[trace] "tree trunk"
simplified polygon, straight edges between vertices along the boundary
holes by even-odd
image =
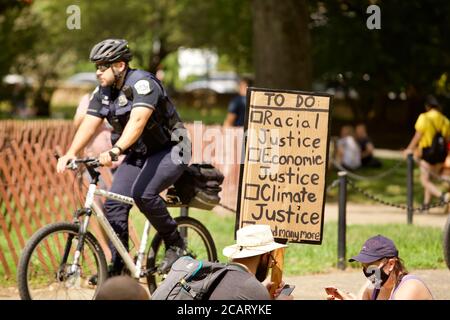
[[[40,86],[34,95],[33,100],[33,104],[35,111],[35,115],[38,116],[44,117],[48,117],[51,115],[50,110],[50,103],[51,97],[54,91],[54,89],[52,88],[48,88],[44,86]]]
[[[150,55],[149,63],[149,67],[148,71],[154,74],[157,72],[163,59],[170,53],[166,49],[165,39],[160,39],[160,46],[155,52],[153,48],[152,49]]]
[[[311,46],[310,33],[308,26],[309,18],[306,0],[253,0],[252,4],[253,10],[253,43],[255,70],[255,85],[261,87],[285,89],[310,90],[312,80]]]

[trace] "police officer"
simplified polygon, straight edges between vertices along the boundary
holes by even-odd
[[[177,229],[176,223],[170,215],[159,193],[174,183],[184,171],[190,159],[190,143],[185,134],[180,139],[180,131],[185,130],[181,121],[163,86],[153,74],[141,70],[131,69],[128,64],[132,57],[127,41],[122,39],[107,39],[95,45],[90,54],[90,60],[95,63],[97,77],[100,84],[91,95],[87,114],[77,131],[68,152],[58,160],[57,171],[63,172],[68,161],[75,158],[92,137],[105,118],[114,128],[111,139],[113,147],[109,150],[100,154],[98,158],[101,164],[108,166],[121,154],[127,155],[117,170],[110,191],[133,198],[136,204],[162,237],[166,247],[166,254],[159,271],[166,272],[176,259],[185,253],[185,245]],[[105,203],[106,217],[125,246],[128,250],[128,216],[131,205],[108,199]],[[110,267],[110,275],[120,273],[124,263],[111,243],[112,263]]]

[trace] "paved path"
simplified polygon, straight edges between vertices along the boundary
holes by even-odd
[[[357,204],[347,203],[347,224],[385,224],[394,223],[407,224],[407,216],[405,210],[387,206],[368,204]],[[447,219],[448,214],[443,213],[443,208],[432,208],[428,214],[418,213],[414,213],[413,220],[413,224],[422,226],[443,227]],[[338,203],[327,203],[325,207],[325,222],[336,221],[338,216]],[[234,215],[234,213],[221,207],[216,207],[214,210],[215,213],[221,215]]]
[[[407,224],[407,216],[405,210],[403,210],[391,207],[379,205],[355,204],[348,203],[347,208],[347,224],[385,224],[394,223]],[[444,214],[442,208],[431,209],[429,214],[414,213],[413,222],[414,225],[438,227],[443,228],[448,217],[448,214]],[[325,211],[325,222],[330,221],[336,221],[338,216],[338,203],[332,203],[330,204],[326,204]]]

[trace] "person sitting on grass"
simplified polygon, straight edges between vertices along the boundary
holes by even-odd
[[[361,300],[432,300],[433,298],[431,291],[422,280],[415,276],[408,273],[402,261],[399,257],[398,251],[393,241],[381,235],[377,235],[368,239],[364,244],[359,254],[349,259],[349,262],[360,261],[364,275],[369,281],[363,289]],[[345,292],[333,287],[326,288],[328,294],[327,300],[353,300],[358,298],[353,294]]]
[[[378,168],[382,167],[382,163],[378,159],[374,157],[374,150],[375,148],[372,142],[367,133],[367,130],[365,124],[361,123],[355,127],[355,137],[361,151],[361,164],[363,167]]]
[[[337,157],[336,162],[338,166],[342,166],[346,170],[352,171],[361,167],[361,151],[357,142],[354,136],[354,131],[353,127],[349,125],[346,125],[341,128],[340,138],[337,141],[337,150],[336,155]]]

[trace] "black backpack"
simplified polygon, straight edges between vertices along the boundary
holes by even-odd
[[[422,159],[431,164],[444,163],[448,152],[446,139],[442,136],[441,132],[437,130],[432,121],[430,119],[430,122],[434,128],[436,134],[433,136],[432,143],[430,147],[423,148],[422,153]]]
[[[152,294],[151,299],[154,300],[208,300],[211,294],[230,268],[232,266],[216,262],[203,261],[194,259],[188,256],[185,256],[178,259],[172,266],[170,271],[165,279]]]
[[[195,163],[189,166],[183,173],[182,175],[174,184],[176,196],[178,196],[183,204],[187,204],[192,207],[203,209],[210,210],[215,206],[220,203],[220,198],[219,194],[222,189],[221,184],[223,183],[224,177],[222,173],[212,165],[207,163],[203,163],[199,164]]]

